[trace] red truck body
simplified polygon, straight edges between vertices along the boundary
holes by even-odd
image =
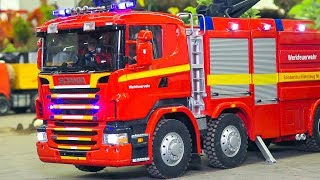
[[[156,169],[161,175],[153,175],[157,177],[174,177],[179,175],[166,174],[157,164],[159,157],[154,153],[163,151],[155,145],[162,126],[172,120],[180,121],[189,132],[192,144],[189,154],[200,154],[203,148],[210,158],[210,145],[207,141],[213,128],[219,128],[219,124],[212,125],[212,121],[223,122],[226,116],[235,115],[244,125],[244,134],[240,129],[234,130],[237,125],[227,126],[232,129],[233,135],[224,131],[216,136],[223,138],[225,132],[229,138],[227,141],[232,148],[227,149],[231,155],[225,154],[227,160],[211,161],[220,164],[216,167],[234,167],[242,162],[229,164],[240,152],[246,154],[246,138],[254,142],[257,136],[277,142],[295,140],[298,135],[304,134],[308,138],[314,136],[314,121],[320,101],[320,33],[309,28],[308,21],[277,20],[269,19],[202,18],[200,28],[186,26],[181,19],[176,16],[160,13],[125,11],[127,12],[99,12],[55,19],[48,22],[36,30],[43,41],[43,54],[38,62],[44,67],[46,49],[47,31],[53,23],[59,31],[82,29],[85,23],[94,22],[95,28],[110,26],[122,26],[124,33],[125,56],[129,56],[130,45],[137,43],[131,39],[131,27],[144,26],[156,26],[161,29],[159,36],[152,36],[159,39],[162,55],[154,59],[150,65],[139,66],[139,58],[137,64],[128,65],[111,72],[51,72],[42,70],[39,76],[39,98],[36,103],[38,119],[44,119],[45,125],[38,129],[38,133],[45,133],[47,141],[37,143],[38,156],[44,162],[72,164],[84,167],[131,166],[144,164]],[[116,145],[103,143],[104,134],[117,134],[126,132],[128,142]],[[187,146],[178,146],[172,139],[172,149],[179,147],[187,153]],[[184,159],[180,163],[168,166],[179,172],[179,168]],[[164,154],[162,158],[177,162]],[[183,140],[183,135],[176,136],[177,141]],[[203,62],[191,62],[199,57]],[[191,44],[199,39],[200,44]],[[175,154],[169,147],[168,152]],[[196,81],[205,82],[199,85]],[[165,140],[159,141],[165,144]],[[196,99],[193,104],[192,99]]]

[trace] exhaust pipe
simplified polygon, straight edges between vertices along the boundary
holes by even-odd
[[[295,139],[298,141],[302,141],[306,140],[306,134],[296,134]]]

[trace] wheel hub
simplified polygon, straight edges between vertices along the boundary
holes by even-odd
[[[241,146],[241,137],[239,131],[235,126],[231,125],[228,125],[223,131],[221,135],[221,141],[220,139],[221,147],[223,152],[226,156],[231,157],[235,156],[238,152]]]
[[[174,166],[176,165],[182,160],[184,152],[184,144],[182,139],[180,135],[174,132],[170,132],[172,133],[169,133],[164,137],[162,141],[160,150],[162,159],[166,165],[170,166]]]

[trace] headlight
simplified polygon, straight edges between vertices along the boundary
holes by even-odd
[[[48,141],[47,137],[47,133],[45,132],[37,132],[37,138],[38,142],[47,142]]]
[[[127,144],[128,142],[128,137],[127,133],[121,133],[119,134],[104,134],[103,137],[103,144],[118,145]]]

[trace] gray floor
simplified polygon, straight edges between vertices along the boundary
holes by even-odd
[[[28,131],[23,131],[19,132],[15,131],[18,123],[22,124],[24,128],[28,127],[34,117],[34,114],[24,114],[20,115],[0,116],[0,179],[6,180],[7,179],[80,179],[150,179],[143,166],[138,167],[116,168],[106,168],[103,172],[93,174],[81,172],[70,165],[52,164],[48,164],[40,162],[37,157],[35,144],[36,140],[35,134]],[[239,180],[244,179],[295,179],[299,180],[304,179],[320,179],[320,153],[307,153],[298,151],[294,146],[281,146],[271,145],[271,150],[278,163],[275,165],[266,165],[263,158],[259,152],[250,152],[245,163],[239,167],[232,169],[223,170],[211,168],[207,166],[207,160],[204,156],[202,159],[202,164],[199,170],[189,170],[184,176],[178,179],[235,179]]]

